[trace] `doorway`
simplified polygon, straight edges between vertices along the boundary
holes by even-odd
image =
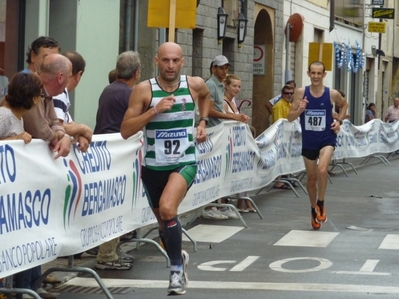
[[[270,125],[270,115],[264,105],[265,101],[269,100],[274,96],[273,92],[274,78],[274,32],[272,24],[272,19],[274,19],[266,9],[260,9],[256,17],[254,35],[254,45],[264,49],[264,64],[263,71],[259,71],[258,73],[253,75],[253,87],[252,116],[252,124],[255,128],[258,135],[265,131]]]

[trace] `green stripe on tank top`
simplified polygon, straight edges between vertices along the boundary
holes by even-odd
[[[155,98],[161,97],[161,98],[169,96],[172,94],[175,96],[183,96],[190,95],[189,89],[187,88],[183,88],[176,90],[173,92],[167,92],[163,90],[153,90],[153,94],[152,92],[153,97],[157,97]]]
[[[187,111],[191,111],[195,110],[195,104],[193,103],[187,103],[185,104],[175,104],[173,105],[171,110],[167,110],[161,113],[169,114],[167,113],[175,113]]]
[[[171,129],[176,128],[176,124],[178,121],[179,126],[177,127],[191,127],[193,124],[193,120],[191,119],[184,119],[186,120],[181,120],[170,122],[172,121],[163,121],[165,122],[159,121],[155,122],[151,122],[146,125],[146,129],[148,130],[163,129]]]

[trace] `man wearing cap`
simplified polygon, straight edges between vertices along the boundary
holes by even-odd
[[[227,58],[223,55],[219,55],[212,61],[211,70],[212,74],[210,78],[205,82],[211,94],[211,102],[209,112],[209,118],[208,127],[216,126],[221,123],[222,119],[236,120],[237,121],[247,122],[247,118],[242,114],[226,114],[224,108],[224,81],[228,72],[230,64]]]
[[[208,115],[209,119],[207,127],[212,127],[221,123],[223,119],[241,121],[247,123],[249,119],[243,114],[225,113],[224,104],[224,81],[227,75],[230,64],[227,58],[223,55],[217,55],[213,61],[212,60],[211,69],[212,76],[205,82],[210,92],[210,103]],[[231,218],[234,219],[238,219],[238,216],[228,208],[217,209],[217,208],[208,206],[202,211],[202,218],[219,220]]]

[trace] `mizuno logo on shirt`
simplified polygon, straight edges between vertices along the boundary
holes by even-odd
[[[306,113],[307,116],[324,116],[326,114],[324,110],[307,110]]]
[[[187,137],[187,130],[185,129],[179,129],[175,130],[169,130],[165,131],[159,130],[156,131],[156,139],[164,139],[179,138],[183,138]]]

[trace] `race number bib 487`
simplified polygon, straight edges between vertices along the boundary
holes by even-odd
[[[155,130],[155,142],[156,162],[164,164],[172,164],[178,162],[180,158],[184,156],[185,151],[189,145],[188,134],[186,129],[167,129],[163,130]]]
[[[311,110],[305,110],[305,130],[314,131],[321,131],[325,130],[326,126],[326,110],[317,110],[313,109]]]

